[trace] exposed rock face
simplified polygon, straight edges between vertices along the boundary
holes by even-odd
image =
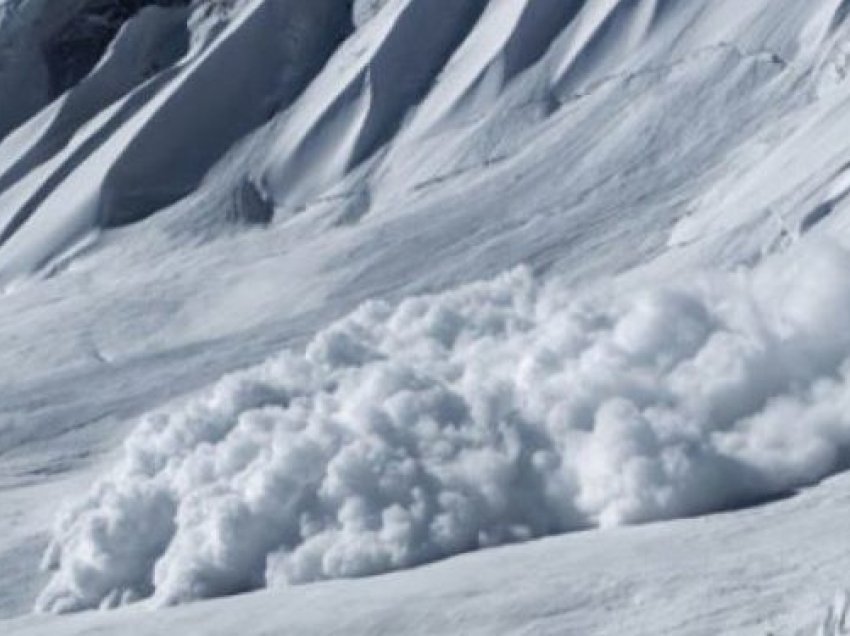
[[[77,84],[94,69],[125,23],[146,7],[189,7],[190,0],[44,0],[10,0],[6,3],[0,2],[0,94],[15,96],[0,103],[0,140],[50,102]],[[166,56],[171,52],[164,50],[162,55]]]
[[[76,11],[49,36],[42,45],[44,58],[49,72],[50,86],[49,93],[51,97],[57,96],[76,84],[91,71],[101,58],[105,50],[125,22],[146,6],[187,6],[190,0],[85,0]]]

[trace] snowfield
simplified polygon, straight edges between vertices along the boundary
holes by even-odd
[[[261,634],[846,634],[850,561],[850,221],[850,2],[844,0],[135,0],[13,0],[0,3],[0,536],[0,632],[18,635],[118,633]]]

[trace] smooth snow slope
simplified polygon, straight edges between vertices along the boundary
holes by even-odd
[[[21,80],[21,61],[41,54],[27,23],[50,3],[16,0],[14,14],[2,13],[1,118],[12,131],[0,139],[0,410],[0,514],[9,531],[0,542],[0,606],[6,615],[27,611],[48,579],[36,569],[58,499],[76,502],[100,474],[101,480],[80,509],[60,518],[51,555],[58,572],[42,598],[43,608],[76,609],[152,595],[169,602],[252,589],[272,579],[297,581],[381,571],[500,542],[596,525],[672,517],[751,503],[813,482],[847,466],[847,425],[841,403],[845,365],[843,243],[847,237],[850,34],[847,3],[839,0],[461,0],[436,7],[434,0],[389,0],[383,3],[298,0],[241,0],[144,9],[123,27],[99,64],[68,92],[41,108],[49,78]],[[278,374],[271,406],[292,419],[289,392],[303,396],[299,422],[341,410],[356,431],[319,444],[318,474],[290,513],[264,518],[249,480],[233,494],[221,485],[253,461],[263,435],[280,436],[279,415],[251,424],[261,437],[217,445],[231,464],[205,466],[207,447],[180,434],[182,420],[231,432],[242,409],[253,419],[253,398],[204,413],[205,396],[181,399],[229,371],[258,362],[287,346],[313,349],[337,332],[323,329],[370,297],[392,301],[501,274],[521,263],[530,268],[529,289],[557,289],[560,299],[618,289],[663,290],[632,306],[615,291],[611,303],[511,309],[508,332],[463,310],[434,311],[406,341],[376,327],[396,314],[389,308],[347,319],[343,344],[308,359],[304,377]],[[763,594],[764,569],[719,575],[735,585],[720,596],[731,605],[701,615],[691,634],[755,626],[766,611],[789,630],[847,581],[810,574],[810,564],[828,560],[847,571],[841,535],[824,529],[847,518],[845,501],[815,489],[816,513],[794,501],[715,518],[700,553],[723,554],[729,533],[753,532],[753,541],[736,544],[736,563],[783,540],[793,542],[788,585],[780,578]],[[489,459],[456,461],[397,441],[392,426],[407,430],[405,413],[429,413],[434,426],[457,425],[459,455],[494,453],[502,439],[479,435],[489,418],[521,436],[505,472]],[[337,493],[320,485],[325,476],[355,466],[361,433],[388,453],[391,482],[409,468],[434,500],[407,522],[397,508],[407,504],[343,471]],[[659,597],[675,588],[670,608],[641,611],[634,633],[678,633],[662,617],[689,615],[689,602],[709,589],[688,571],[687,549],[668,560],[663,551],[627,562],[619,574],[660,567]],[[575,609],[575,634],[627,629],[630,608],[572,601],[577,590],[557,576],[550,593]],[[426,587],[430,572],[450,571],[458,583],[439,604],[463,603],[467,582],[492,575],[500,563],[484,554],[412,573]],[[517,566],[540,550],[602,552],[610,534],[589,533],[513,549]],[[255,463],[261,493],[290,494],[285,442],[282,453]],[[782,532],[758,541],[762,513],[792,524],[799,510],[821,534],[811,543]],[[109,546],[134,519],[152,523],[150,552],[125,554]],[[526,609],[500,601],[488,609],[495,631],[536,630]],[[356,428],[399,391],[416,405],[368,433]],[[137,415],[163,409],[162,440],[136,432],[126,452],[118,445]],[[449,390],[470,405],[504,396],[499,409],[469,415],[439,405],[439,392]],[[689,522],[623,533],[663,547],[668,533],[688,535]],[[395,579],[317,587],[332,594],[364,594]],[[162,508],[125,505],[126,487],[151,494]],[[518,490],[541,503],[531,512],[511,509]],[[258,533],[249,559],[230,532]],[[36,629],[89,629],[84,622],[38,622]],[[466,291],[403,304],[441,307]],[[298,632],[330,630],[308,611]],[[492,355],[480,385],[462,379]],[[443,503],[442,492],[467,494],[474,505]],[[718,467],[729,461],[748,476],[733,480]],[[796,605],[792,594],[811,578],[811,595]],[[588,557],[581,570],[606,569],[605,559]],[[120,612],[107,621],[140,621],[138,612]],[[452,530],[437,534],[442,505]],[[454,342],[466,325],[475,325],[470,341]],[[581,453],[565,440],[587,436]],[[334,539],[343,528],[358,548]],[[525,454],[551,446],[549,459]],[[287,530],[305,510],[305,526]]]

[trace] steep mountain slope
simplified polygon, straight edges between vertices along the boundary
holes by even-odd
[[[122,2],[114,12],[101,1],[12,0],[0,8],[0,387],[0,514],[13,531],[0,541],[0,606],[7,615],[29,609],[48,578],[36,572],[57,498],[100,480],[53,531],[52,565],[58,569],[39,606],[53,611],[108,606],[150,595],[167,603],[254,589],[274,580],[293,582],[382,572],[489,545],[583,528],[703,513],[765,501],[847,468],[850,425],[842,411],[846,382],[847,240],[850,24],[847,0],[475,0]],[[313,442],[297,425],[326,417],[344,425],[316,446],[315,475],[297,489],[289,480],[306,471],[284,453],[269,460],[256,448]],[[424,511],[356,472],[361,449],[387,480],[423,488]],[[756,584],[735,591],[730,626],[754,625],[763,607]],[[708,522],[728,532],[760,532],[759,513],[732,513]],[[771,582],[779,626],[796,627],[785,581]],[[424,421],[459,430],[454,451],[431,447]],[[259,362],[288,346],[273,362],[186,399],[224,373]],[[612,633],[628,610],[620,607],[608,623],[594,613],[581,633]],[[121,552],[131,528],[142,528],[151,542],[141,554]],[[831,509],[804,513],[846,520],[843,498],[813,494]],[[689,532],[689,524],[638,530],[641,542]],[[464,577],[499,564],[483,558],[444,566]],[[469,289],[447,291],[519,266],[528,271]],[[146,419],[122,450],[120,443],[137,416],[155,408],[166,415]],[[302,492],[298,501],[256,505],[255,488],[272,497]],[[821,558],[847,564],[834,544],[819,538]],[[367,307],[329,330],[327,326],[372,297],[391,304]],[[698,597],[701,583],[678,574],[670,582]],[[88,629],[86,622],[38,623],[36,629]],[[718,633],[709,612],[690,633]],[[762,514],[792,515],[798,504],[782,503]],[[580,541],[604,546],[607,535],[590,531]],[[665,633],[649,619],[634,633]],[[807,560],[787,566],[798,582]],[[745,580],[758,581],[770,570],[755,568]],[[355,596],[377,582],[351,583]],[[502,501],[536,501],[529,511]],[[735,553],[745,562],[757,539]],[[569,539],[544,545],[571,551]]]

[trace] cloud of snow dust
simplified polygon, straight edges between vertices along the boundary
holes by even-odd
[[[120,462],[79,502],[59,516],[45,562],[55,573],[38,600],[39,610],[60,612],[111,606],[150,596],[156,604],[171,604],[258,588],[380,573],[502,543],[595,526],[611,526],[704,513],[756,502],[816,481],[849,465],[850,449],[850,255],[836,247],[817,245],[780,256],[749,272],[694,274],[664,285],[579,295],[554,283],[541,286],[522,270],[451,292],[406,300],[397,306],[372,301],[316,336],[304,352],[287,351],[257,368],[231,375],[178,409],[147,416],[128,439]]]

